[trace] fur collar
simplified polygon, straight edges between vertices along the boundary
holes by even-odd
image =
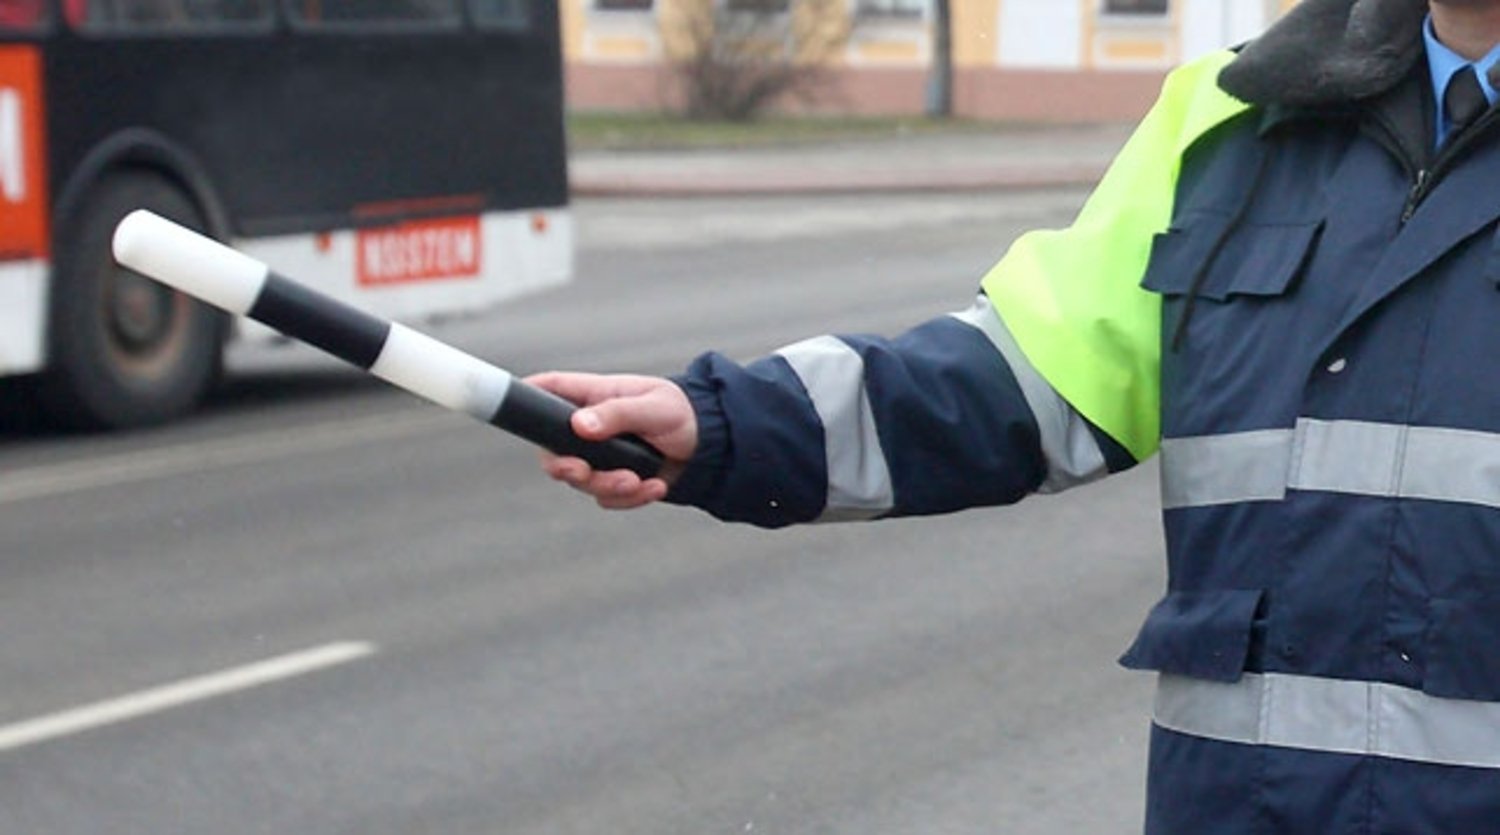
[[[1428,9],[1428,0],[1302,0],[1254,41],[1249,42],[1219,76],[1219,85],[1228,93],[1251,104],[1300,107],[1336,105],[1373,96],[1396,86],[1423,55],[1421,28]]]

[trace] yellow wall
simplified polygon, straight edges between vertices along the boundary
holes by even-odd
[[[637,61],[654,56],[676,54],[682,46],[675,43],[689,4],[699,0],[658,0],[655,13],[629,12],[600,12],[593,9],[593,0],[560,0],[564,54],[569,61],[613,63]],[[833,63],[917,65],[926,63],[929,28],[927,21],[900,19],[855,27],[844,55],[834,57]],[[955,0],[955,16],[993,31],[995,16],[993,9],[998,0]],[[955,48],[976,64],[993,59],[993,45],[985,44],[982,34],[974,48],[967,47],[968,40],[955,41]],[[838,7],[837,16],[822,24],[832,31],[851,25],[842,2],[830,2],[829,7]]]
[[[684,33],[692,21],[697,0],[658,0],[654,12],[603,12],[593,9],[593,0],[560,0],[564,56],[570,61],[613,63],[638,63],[683,53],[690,40]],[[818,26],[825,31],[837,31],[849,23],[838,0],[825,0],[829,7],[839,7],[839,14],[819,24],[806,19],[807,11],[799,6],[799,31],[807,31],[807,26]],[[866,45],[878,55],[882,53],[881,45]]]
[[[1004,0],[954,0],[951,9],[954,38],[953,42],[954,62],[960,66],[991,66],[997,61],[997,48],[996,37],[1000,8]]]
[[[592,9],[593,0],[558,0],[562,17],[564,53],[570,62],[635,63],[654,61],[678,51],[679,45],[663,42],[665,34],[678,30],[685,5],[706,0],[658,0],[655,13],[627,12],[602,13]],[[1100,0],[1070,0],[1079,4],[1078,69],[1150,67],[1158,68],[1181,60],[1181,0],[1172,3],[1172,14],[1157,21],[1102,17]],[[924,64],[928,57],[928,21],[899,19],[861,23],[854,29],[843,58],[834,64],[909,66]],[[998,65],[997,26],[1006,0],[952,0],[955,63],[961,67],[985,68]],[[1298,0],[1262,0],[1268,13],[1277,16],[1294,6]],[[833,28],[849,23],[841,2],[837,20],[828,21]]]
[[[582,57],[582,47],[583,33],[587,23],[583,5],[590,0],[559,0],[559,12],[561,20],[563,52],[568,58]]]

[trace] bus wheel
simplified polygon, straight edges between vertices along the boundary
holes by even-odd
[[[123,428],[160,422],[193,409],[217,380],[228,321],[224,315],[114,263],[110,243],[116,223],[135,208],[147,208],[197,230],[205,229],[204,217],[187,195],[164,179],[141,171],[112,175],[88,196],[73,218],[64,220],[56,240],[50,318],[48,367],[39,383],[42,403],[49,416],[63,427],[85,429]]]

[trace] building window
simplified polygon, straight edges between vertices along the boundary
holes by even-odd
[[[650,11],[653,7],[653,0],[594,0],[594,9],[605,11]]]
[[[1104,0],[1103,13],[1110,15],[1123,15],[1158,16],[1167,14],[1169,10],[1169,0]]]
[[[858,0],[857,12],[860,17],[877,17],[918,18],[925,14],[928,0]]]

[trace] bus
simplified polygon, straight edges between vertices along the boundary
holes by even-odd
[[[0,0],[0,375],[37,402],[48,417],[68,427],[107,429],[158,423],[193,409],[218,380],[226,339],[269,340],[276,335],[250,321],[235,321],[114,264],[108,244],[116,222],[135,207],[151,209],[228,243],[323,292],[386,317],[409,320],[474,311],[570,279],[573,254],[566,171],[560,26],[554,0]]]

